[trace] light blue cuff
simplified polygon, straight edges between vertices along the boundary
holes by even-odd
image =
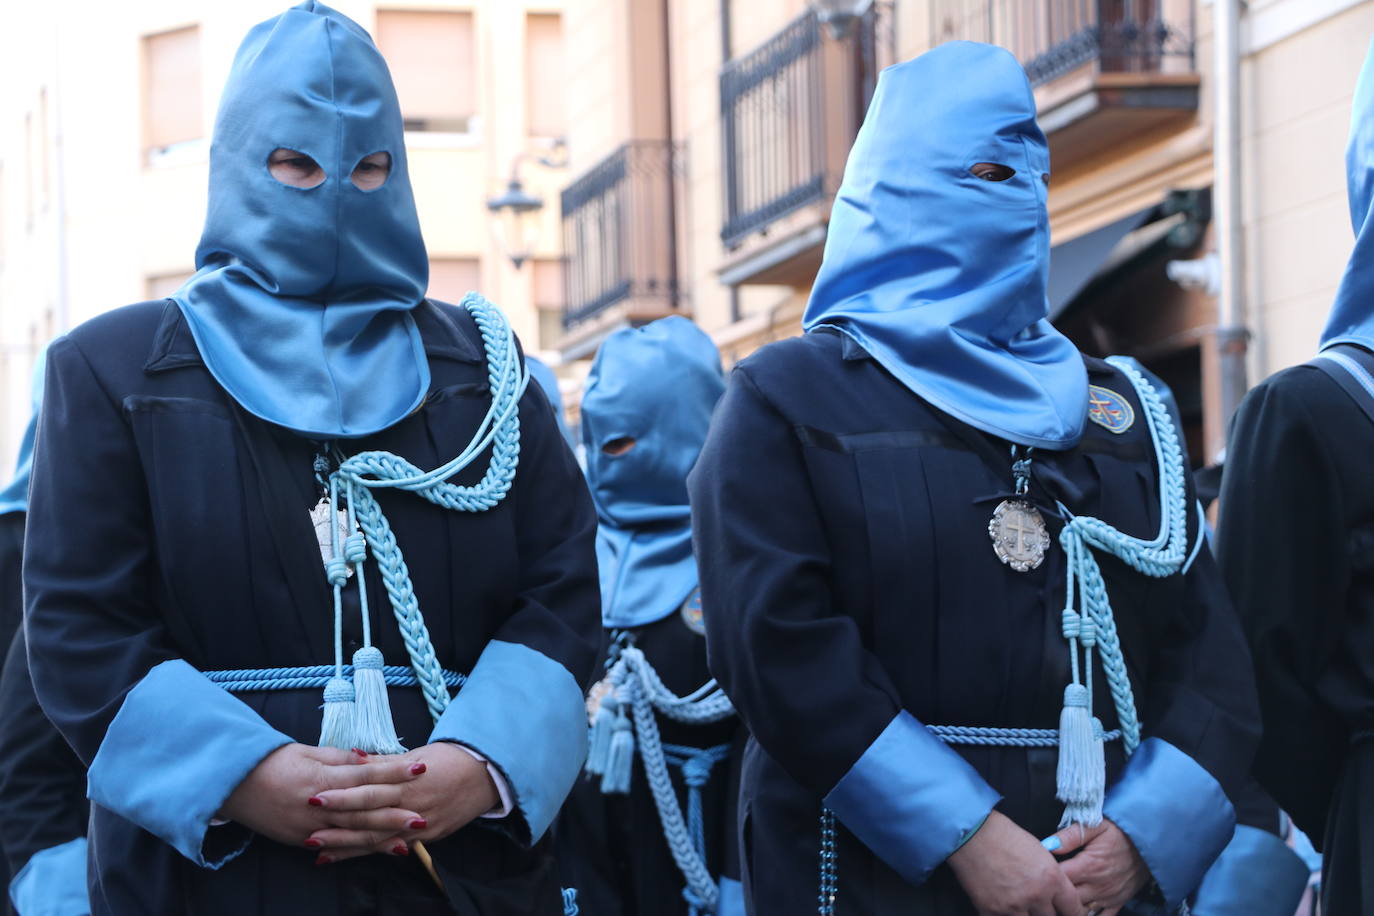
[[[716,916],[746,916],[746,909],[742,882],[723,876],[718,879],[718,902]]]
[[[892,721],[825,798],[825,803],[851,832],[879,857],[913,884],[921,884],[986,818],[1000,797],[964,759],[932,735],[919,721],[903,710]]]
[[[583,694],[576,680],[564,666],[526,645],[494,640],[487,645],[463,687],[437,723],[429,741],[452,741],[472,748],[501,770],[514,794],[515,806],[529,828],[531,845],[543,835],[572,788],[582,768],[587,748],[587,720]]]
[[[1308,867],[1278,836],[1258,828],[1242,825],[1237,827],[1233,838],[1204,877],[1191,909],[1193,916],[1293,916],[1312,875]]]
[[[35,853],[11,882],[9,888],[10,899],[19,916],[89,916],[90,910],[87,882],[87,839],[82,837]]]
[[[293,740],[267,724],[258,714],[182,660],[171,660],[155,666],[129,693],[109,727],[88,773],[88,797],[94,802],[159,837],[198,865],[216,869],[243,851],[252,836],[245,831],[222,828],[215,837],[234,841],[212,852],[204,848],[208,826],[232,792],[268,754]]]
[[[1103,813],[1133,841],[1170,908],[1176,907],[1199,886],[1204,874],[1231,839],[1236,825],[1234,809],[1219,783],[1201,765],[1166,741],[1153,736],[1143,742],[1129,760],[1119,780],[1107,791]]]

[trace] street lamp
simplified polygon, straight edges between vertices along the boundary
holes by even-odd
[[[543,208],[544,200],[525,190],[519,175],[519,159],[517,156],[507,188],[503,193],[487,200],[487,209],[496,217],[495,232],[498,243],[518,271],[531,256],[537,241],[540,227],[539,212]]]
[[[873,0],[808,0],[809,5],[816,15],[820,23],[826,26],[832,38],[838,40],[846,38],[872,5]]]

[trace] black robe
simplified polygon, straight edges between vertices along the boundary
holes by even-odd
[[[685,916],[689,909],[682,892],[685,883],[668,847],[640,755],[636,753],[629,794],[603,795],[599,776],[584,774],[565,805],[557,824],[557,854],[566,885],[577,887],[579,907],[589,916]],[[736,718],[701,726],[681,724],[660,715],[657,719],[663,743],[703,749],[731,744],[730,756],[713,766],[708,783],[701,790],[707,867],[711,874],[739,881],[736,815],[739,769],[746,735]],[[619,633],[643,651],[669,690],[682,697],[709,681],[705,639],[688,628],[678,612],[658,621]],[[679,767],[668,767],[682,811],[687,811],[687,793]]]
[[[138,304],[94,319],[52,344],[31,494],[25,580],[32,672],[42,707],[89,765],[126,696],[159,663],[179,658],[199,670],[328,665],[334,656],[331,596],[307,512],[318,498],[312,466],[316,445],[243,412],[207,372],[177,306],[169,301]],[[537,386],[530,386],[520,404],[521,446],[519,470],[507,498],[486,513],[450,512],[395,489],[376,494],[405,556],[438,660],[447,669],[469,672],[492,639],[534,649],[586,687],[601,638],[594,550],[595,515],[583,479]],[[217,871],[202,868],[150,833],[97,804],[91,821],[92,901],[94,914],[367,913],[562,914],[561,894],[547,838],[532,845],[521,811],[501,821],[477,821],[429,847],[448,893],[439,894],[414,857],[374,856],[316,868],[313,852],[256,838]],[[338,443],[347,453],[387,449],[427,470],[462,451],[490,403],[480,336],[466,311],[427,302],[414,312],[431,366],[432,389],[422,408],[382,433]],[[321,691],[287,690],[238,695],[271,726],[302,744],[319,741]],[[409,660],[372,559],[368,582],[375,642],[391,665]],[[418,688],[390,689],[398,735],[411,747],[423,744],[434,726]],[[361,628],[354,612],[345,621],[345,653],[358,648]],[[472,485],[487,468],[485,455],[452,480]],[[230,838],[243,827],[210,827]]]
[[[1009,445],[944,415],[913,394],[848,337],[822,331],[766,347],[737,366],[690,484],[711,666],[750,730],[741,788],[742,870],[753,914],[793,915],[817,911],[819,818],[825,800],[903,713],[926,725],[1055,728],[1069,676],[1069,651],[1060,631],[1066,565],[1056,541],[1039,569],[1019,574],[996,559],[987,529],[993,508],[1013,492]],[[1152,580],[1099,553],[1146,739],[1158,738],[1185,754],[1224,789],[1238,786],[1248,769],[1258,726],[1247,652],[1215,566],[1203,550],[1187,574]],[[1139,537],[1154,537],[1160,522],[1152,440],[1132,388],[1120,372],[1100,361],[1086,360],[1091,383],[1110,387],[1130,402],[1138,420],[1119,436],[1089,422],[1080,445],[1064,453],[1035,450],[1030,493],[1057,537],[1054,500]],[[945,864],[919,883],[905,877],[839,823],[837,914],[968,914],[973,909]],[[957,751],[1002,798],[996,808],[1039,838],[1055,832],[1063,807],[1055,799],[1055,749],[959,747]],[[1095,713],[1110,730],[1117,720],[1098,666]],[[1108,786],[1115,784],[1124,764],[1119,742],[1107,745]],[[1189,482],[1189,546],[1200,536]],[[921,832],[940,825],[903,822],[890,829]],[[1205,860],[1190,863],[1188,878],[1200,877]]]
[[[1321,369],[1305,365],[1283,370],[1248,393],[1234,419],[1222,489],[1218,553],[1252,649],[1265,730],[1255,762],[1256,777],[1325,854],[1323,889],[1326,912],[1337,914],[1374,912],[1374,876],[1369,849],[1374,840],[1374,663],[1374,491],[1367,458],[1374,446],[1374,426],[1352,398]]]

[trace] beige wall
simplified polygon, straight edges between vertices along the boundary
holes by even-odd
[[[142,36],[194,24],[201,32],[201,107],[204,135],[209,136],[219,93],[238,44],[248,27],[282,10],[284,0],[142,0],[133,4],[84,4],[81,17],[56,18],[63,8],[52,4],[17,4],[0,33],[0,72],[7,90],[0,97],[0,452],[0,480],[5,480],[26,414],[28,368],[35,345],[57,331],[113,307],[145,298],[151,281],[190,272],[204,214],[208,143],[192,143],[148,165],[143,154]],[[573,100],[564,80],[545,87],[526,87],[525,14],[563,12],[563,0],[335,0],[334,6],[372,30],[376,8],[472,10],[475,22],[476,123],[467,135],[410,133],[407,142],[419,214],[431,258],[476,262],[483,292],[505,308],[518,332],[537,351],[538,324],[530,266],[518,272],[495,244],[484,200],[504,188],[512,158],[523,151],[550,156],[548,141],[528,136],[524,101],[531,91],[555,94],[565,110]],[[25,118],[35,123],[42,95],[49,99],[48,142],[49,196],[30,225],[24,206],[25,175],[31,157],[24,140]],[[567,181],[567,168],[548,168],[531,161],[522,168],[526,187],[546,199],[537,258],[548,260],[561,256],[557,193]],[[65,201],[65,219],[58,221],[59,197]],[[448,278],[469,268],[445,269]]]
[[[1345,4],[1306,0],[1301,8],[1289,0],[1273,0],[1252,10],[1251,18],[1273,31],[1251,30],[1250,39],[1271,40],[1285,26],[1280,17],[1287,7],[1294,32],[1253,52],[1243,70],[1248,298],[1254,339],[1251,364],[1252,383],[1283,367],[1311,358],[1353,242],[1346,192],[1344,153],[1354,86],[1374,33],[1374,3]],[[1345,8],[1308,25],[1307,7]]]

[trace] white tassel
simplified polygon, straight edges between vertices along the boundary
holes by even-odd
[[[353,744],[348,746],[373,754],[401,754],[406,750],[397,737],[383,672],[383,657],[380,650],[372,646],[364,646],[353,655],[355,699],[353,717]]]
[[[1067,804],[1060,827],[1075,823],[1090,827],[1100,824],[1105,790],[1105,758],[1103,734],[1100,722],[1091,716],[1086,686],[1072,684],[1065,688],[1064,705],[1060,719],[1057,776],[1057,798]]]
[[[352,748],[355,699],[354,685],[344,677],[332,677],[324,688],[324,704],[319,745],[323,747],[334,747],[347,750]]]
[[[616,719],[605,766],[601,787],[603,794],[628,794],[630,787],[635,746],[631,724],[625,710],[622,706]]]

